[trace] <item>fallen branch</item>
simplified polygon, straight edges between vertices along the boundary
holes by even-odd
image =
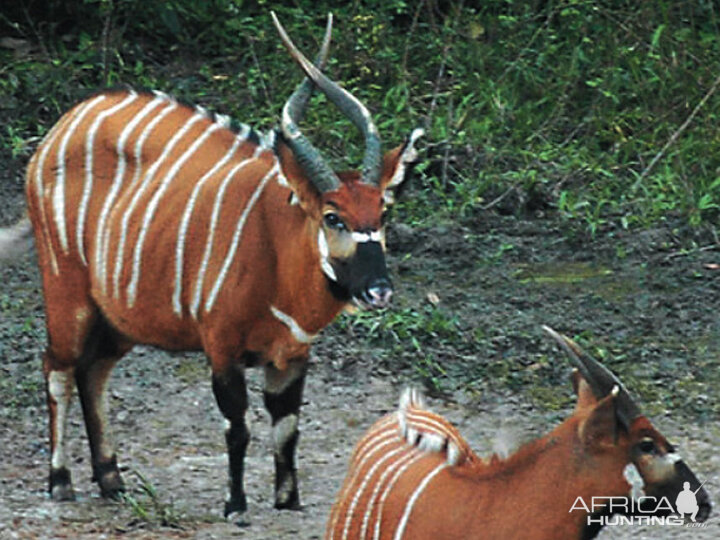
[[[687,250],[682,250],[671,253],[665,256],[664,260],[667,261],[680,257],[688,256],[695,253],[703,252],[707,251],[720,250],[720,245],[714,244],[703,246],[698,248]]]

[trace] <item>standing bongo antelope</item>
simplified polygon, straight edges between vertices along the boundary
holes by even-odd
[[[581,350],[571,339],[544,328],[567,351],[576,367],[571,380],[578,398],[575,413],[547,435],[527,444],[505,460],[494,455],[487,461],[474,454],[455,428],[443,418],[426,410],[417,392],[405,391],[398,411],[383,418],[371,427],[355,448],[346,480],[332,509],[325,539],[478,539],[551,539],[592,538],[599,532],[604,517],[633,510],[625,496],[633,497],[637,508],[645,517],[671,511],[677,496],[687,481],[696,495],[699,508],[697,521],[706,521],[711,507],[708,494],[668,441],[642,415],[619,380],[613,374]],[[605,498],[595,505],[596,515],[586,511],[594,497],[619,497],[612,506]]]
[[[211,363],[213,392],[227,423],[230,492],[224,515],[246,510],[242,468],[249,435],[245,420],[247,401],[244,367],[261,365],[265,371],[264,401],[273,421],[276,508],[299,508],[295,461],[299,413],[310,345],[316,335],[350,302],[369,308],[387,307],[393,292],[384,257],[383,215],[416,155],[413,145],[422,132],[416,129],[404,144],[382,156],[379,135],[368,111],[355,97],[327,78],[297,50],[273,14],[273,20],[285,45],[307,76],[283,107],[281,130],[263,137],[245,125],[234,126],[227,118],[181,104],[163,94],[127,90],[102,92],[72,108],[52,128],[29,163],[26,188],[30,217],[0,235],[0,254],[27,235],[32,221],[44,289],[49,343],[43,358],[49,413],[51,457],[49,488],[53,500],[68,500],[74,497],[65,449],[65,423],[73,387],[77,386],[89,439],[94,477],[105,497],[115,496],[124,489],[110,440],[105,411],[106,385],[113,364],[139,342],[171,350],[204,350]],[[334,173],[298,127],[314,85],[364,133],[366,148],[362,172]],[[332,24],[331,15],[317,62],[321,69],[328,51]]]

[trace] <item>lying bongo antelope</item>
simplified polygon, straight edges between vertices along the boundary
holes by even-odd
[[[398,411],[375,423],[354,449],[347,477],[331,512],[326,533],[326,539],[472,539],[562,539],[595,537],[602,526],[600,517],[623,509],[614,504],[611,510],[605,498],[593,508],[599,512],[588,520],[592,497],[633,497],[643,516],[667,513],[687,481],[696,493],[698,507],[697,521],[706,521],[711,507],[708,494],[668,441],[643,416],[622,384],[612,373],[581,350],[571,339],[544,328],[567,351],[576,367],[571,380],[578,398],[575,413],[547,435],[527,444],[505,460],[494,456],[487,461],[474,454],[455,428],[443,418],[426,410],[417,392],[405,391]]]
[[[367,109],[354,96],[327,78],[297,50],[273,14],[273,19],[284,44],[307,77],[283,106],[281,129],[266,136],[198,107],[185,106],[164,94],[123,90],[102,92],[74,107],[52,127],[28,165],[26,190],[30,216],[0,235],[0,258],[28,235],[32,223],[44,290],[49,341],[44,357],[50,424],[51,459],[49,489],[53,500],[68,500],[74,497],[65,449],[65,423],[73,387],[77,386],[89,439],[94,476],[104,496],[113,497],[124,489],[108,431],[105,407],[107,379],[114,364],[138,342],[172,350],[204,350],[211,362],[213,391],[222,414],[226,417],[230,492],[225,515],[246,510],[242,465],[250,436],[245,421],[247,399],[244,367],[265,367],[264,402],[272,417],[276,473],[275,507],[299,508],[295,461],[299,413],[310,345],[317,334],[350,302],[369,308],[387,307],[393,291],[385,263],[384,214],[417,154],[412,145],[423,132],[415,130],[402,146],[381,155],[379,135]],[[364,133],[366,149],[361,172],[334,173],[298,127],[315,85]],[[332,23],[331,15],[316,64],[322,69],[329,46]]]

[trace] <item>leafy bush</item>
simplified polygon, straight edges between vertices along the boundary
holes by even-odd
[[[720,108],[716,68],[720,63],[720,25],[713,1],[661,0],[657,2],[564,0],[537,1],[489,0],[481,3],[433,0],[422,2],[363,0],[339,7],[332,2],[298,0],[290,7],[260,0],[165,1],[115,0],[39,0],[33,3],[12,3],[0,10],[0,74],[0,110],[5,118],[0,134],[3,151],[26,158],[37,140],[68,106],[96,87],[120,84],[156,88],[223,111],[265,129],[276,123],[281,106],[301,75],[282,49],[267,13],[273,7],[302,48],[312,54],[318,45],[326,12],[334,10],[336,21],[329,72],[371,107],[387,145],[398,144],[413,126],[425,125],[429,135],[420,181],[402,209],[408,219],[423,222],[436,216],[469,219],[487,209],[507,213],[554,210],[596,232],[609,224],[627,227],[651,224],[672,216],[682,216],[692,226],[715,223],[720,205],[720,140],[716,129]],[[327,155],[341,168],[358,162],[363,141],[332,108],[315,106],[304,123],[309,134],[322,141]]]

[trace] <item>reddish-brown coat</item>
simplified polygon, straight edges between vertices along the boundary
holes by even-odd
[[[588,515],[581,511],[570,511],[579,496],[590,503],[593,496],[628,496],[631,487],[622,475],[626,465],[633,462],[632,447],[645,437],[653,438],[658,454],[639,458],[634,461],[643,476],[646,493],[658,496],[654,489],[676,478],[675,468],[663,465],[672,448],[646,417],[636,417],[628,433],[618,428],[612,395],[598,401],[578,373],[573,376],[579,399],[574,414],[548,434],[525,445],[505,460],[494,455],[486,461],[474,454],[462,439],[457,446],[454,459],[448,449],[456,430],[447,421],[413,404],[377,422],[356,446],[345,481],[328,521],[326,539],[395,538],[429,539],[516,538],[541,540],[582,537]],[[445,445],[423,450],[422,436],[444,436]],[[439,466],[439,472],[420,490],[419,485]],[[413,460],[413,455],[418,456],[401,474],[402,464]],[[416,432],[423,435],[411,444],[406,438],[414,438]],[[406,513],[408,518],[402,530],[401,524]]]
[[[129,342],[147,343],[168,349],[204,349],[220,372],[242,351],[253,350],[283,369],[287,358],[307,356],[308,345],[295,342],[287,327],[270,314],[270,304],[291,315],[310,335],[319,332],[345,305],[330,294],[319,264],[317,233],[321,204],[333,203],[346,211],[353,225],[380,228],[383,188],[358,183],[354,173],[341,175],[354,178],[336,191],[320,196],[291,160],[286,147],[279,143],[285,175],[302,200],[302,205],[289,205],[290,190],[272,177],[246,221],[238,251],[222,290],[209,313],[201,307],[196,321],[187,311],[205,244],[215,194],[227,171],[254,152],[257,146],[248,141],[202,188],[188,228],[183,268],[182,317],[173,313],[170,302],[173,292],[175,235],[195,181],[227,152],[237,135],[226,128],[216,131],[173,180],[171,188],[166,191],[146,237],[141,260],[141,271],[135,302],[130,306],[125,290],[131,279],[133,250],[141,228],[143,212],[173,164],[212,123],[208,117],[196,122],[169,154],[138,202],[128,226],[118,298],[112,294],[112,276],[120,241],[121,217],[130,205],[149,164],[161,154],[167,142],[197,111],[180,105],[153,132],[143,148],[143,172],[134,190],[126,189],[136,171],[133,150],[138,138],[155,114],[141,120],[125,143],[126,165],[122,188],[106,220],[111,234],[107,254],[107,283],[96,280],[96,226],[117,168],[117,140],[123,128],[155,96],[141,95],[134,103],[107,119],[98,132],[93,149],[93,190],[87,210],[84,240],[87,267],[81,261],[75,236],[77,214],[84,188],[85,136],[97,114],[89,113],[78,126],[67,144],[65,193],[68,252],[64,254],[54,225],[52,200],[58,149],[72,111],[59,121],[60,133],[46,157],[42,174],[46,195],[39,200],[34,189],[36,159],[29,164],[27,193],[31,217],[34,221],[45,290],[48,325],[52,339],[52,370],[75,361],[85,333],[100,312]],[[272,150],[266,149],[229,184],[222,206],[203,290],[203,300],[208,296],[228,250],[239,214],[262,178],[277,162]],[[122,90],[108,95],[97,108],[98,113],[120,103],[128,94]],[[55,274],[46,244],[52,244],[59,266]],[[41,204],[50,226],[43,227],[38,217]],[[388,169],[383,177],[386,184],[394,170]],[[158,106],[158,112],[171,105]]]

